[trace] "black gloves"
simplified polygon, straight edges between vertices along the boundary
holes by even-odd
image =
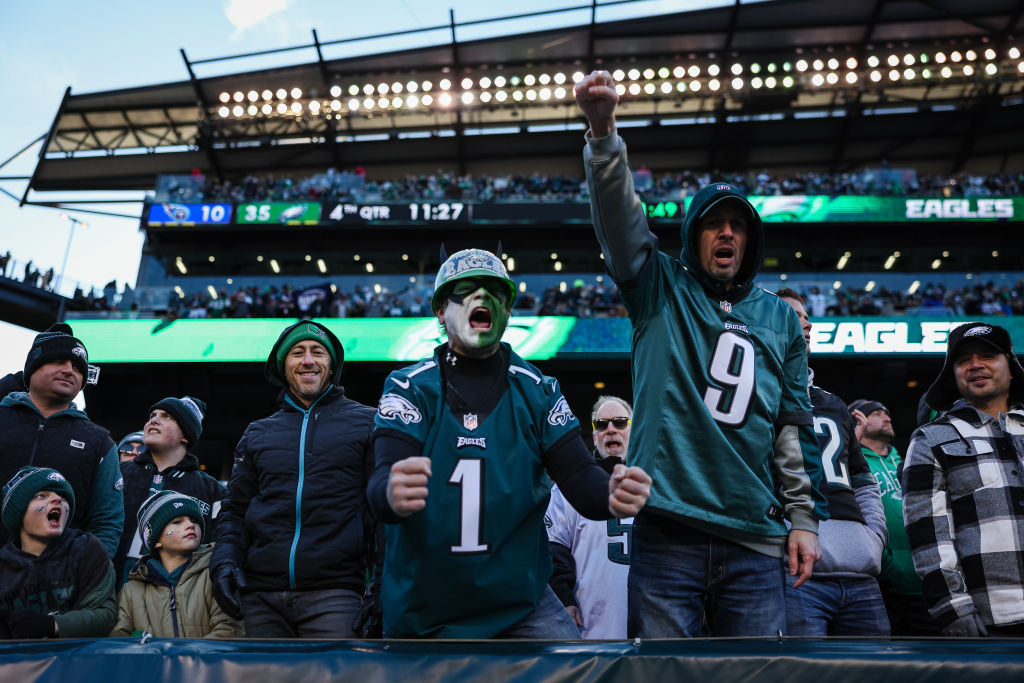
[[[233,562],[225,562],[211,569],[212,586],[214,597],[225,614],[236,620],[242,620],[243,614],[239,592],[247,586],[243,570]]]
[[[33,639],[51,637],[55,636],[55,627],[56,623],[54,617],[34,610],[24,609],[9,613],[7,624],[13,639]]]

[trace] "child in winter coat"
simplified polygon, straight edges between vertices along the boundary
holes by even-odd
[[[199,500],[170,490],[162,490],[149,497],[138,510],[138,532],[145,555],[122,588],[119,599],[117,623],[110,636],[130,636],[148,632],[160,638],[235,638],[244,636],[242,624],[225,615],[214,599],[208,569],[213,545],[199,546],[205,528]]]
[[[104,546],[94,535],[65,527],[74,514],[75,498],[71,484],[55,469],[25,466],[3,488],[2,521],[11,537],[0,550],[0,638],[100,637],[106,635],[115,619],[114,570]]]

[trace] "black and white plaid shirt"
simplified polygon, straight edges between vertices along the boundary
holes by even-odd
[[[978,612],[983,624],[1001,626],[1024,623],[1024,426],[1024,407],[1016,405],[996,419],[960,400],[946,414],[914,431],[905,462],[902,480],[904,490],[903,511],[916,571],[922,577],[924,595],[933,618],[941,628],[960,617]]]

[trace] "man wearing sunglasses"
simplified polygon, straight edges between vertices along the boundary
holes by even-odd
[[[146,450],[143,438],[143,433],[140,431],[136,431],[125,436],[118,444],[119,459],[121,463],[134,460],[136,456],[141,455]]]
[[[581,631],[583,639],[626,639],[627,605],[627,585],[632,518],[597,521],[582,517],[566,500],[559,488],[554,486],[545,519],[555,569],[549,583]],[[605,471],[612,472],[617,465],[625,462],[630,436],[632,410],[628,402],[616,396],[599,396],[592,409],[592,433],[595,460]]]
[[[501,342],[517,292],[500,259],[488,251],[470,248],[445,259],[436,277],[432,308],[447,339],[429,358],[388,375],[375,419],[374,446],[377,463],[366,494],[374,517],[388,525],[382,599],[385,637],[493,638],[579,638],[579,631],[547,583],[552,569],[544,518],[550,494],[543,477],[546,472],[579,512],[593,519],[633,517],[647,499],[651,479],[641,470],[618,465],[610,476],[594,461],[580,435],[579,424],[554,379],[546,376]]]
[[[636,429],[632,445],[633,461],[653,475],[649,506],[634,521],[629,580],[629,635],[654,638],[700,635],[705,621],[714,636],[760,636],[786,632],[783,558],[797,588],[808,578],[821,551],[816,536],[818,520],[828,517],[827,502],[819,490],[821,463],[813,430],[807,383],[807,353],[797,316],[785,302],[753,285],[765,247],[760,216],[741,190],[726,182],[709,183],[692,197],[681,227],[682,250],[678,259],[660,251],[634,187],[624,143],[615,130],[615,109],[620,95],[608,71],[595,71],[575,85],[575,97],[589,124],[584,155],[594,228],[609,272],[619,286],[633,329],[632,367]]]

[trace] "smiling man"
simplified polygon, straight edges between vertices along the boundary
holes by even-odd
[[[236,447],[234,466],[219,521],[218,538],[211,563],[215,597],[226,614],[236,619],[244,618],[248,637],[354,638],[353,623],[361,607],[368,560],[364,540],[366,480],[373,468],[372,431],[373,409],[346,398],[339,383],[345,354],[339,338],[318,322],[302,320],[284,329],[268,356],[264,374],[271,384],[280,388],[278,413],[250,424]]]
[[[579,630],[547,584],[552,568],[543,519],[550,495],[543,476],[546,471],[573,505],[589,519],[632,517],[648,498],[650,478],[640,469],[619,464],[610,476],[595,463],[581,437],[578,423],[554,379],[547,377],[501,342],[517,292],[501,261],[491,252],[470,248],[445,259],[436,277],[432,307],[449,342],[438,346],[430,358],[389,374],[377,410],[374,444],[378,463],[367,491],[372,511],[388,526],[382,598],[385,636],[394,637],[579,639]]]
[[[635,417],[630,459],[650,473],[653,481],[649,505],[634,521],[629,580],[629,635],[660,638],[700,635],[705,623],[713,636],[775,635],[786,630],[783,558],[797,588],[809,577],[820,550],[816,534],[818,520],[827,517],[827,502],[819,490],[821,462],[814,434],[807,385],[807,353],[798,317],[784,301],[752,285],[763,255],[764,234],[758,212],[737,187],[723,181],[704,186],[690,201],[681,230],[682,252],[678,259],[660,251],[634,187],[624,143],[615,130],[615,110],[619,97],[610,73],[596,70],[575,85],[576,99],[589,124],[584,155],[594,227],[609,272],[618,285],[632,324],[632,367]]]
[[[161,490],[175,491],[196,499],[201,509],[205,529],[204,544],[216,540],[216,524],[221,500],[226,496],[226,489],[222,484],[201,469],[198,457],[191,452],[201,436],[207,406],[202,400],[188,396],[163,398],[151,407],[147,421],[140,434],[145,447],[134,459],[122,462],[120,466],[123,482],[125,521],[120,543],[114,562],[119,584],[123,584],[143,554],[141,539],[137,533],[137,514],[144,501]]]
[[[23,376],[28,392],[14,391],[0,401],[0,468],[0,482],[10,479],[21,466],[51,467],[65,476],[75,493],[77,504],[69,526],[93,533],[102,542],[111,558],[116,554],[124,517],[117,449],[107,430],[91,422],[86,414],[75,406],[73,400],[81,391],[88,372],[88,354],[82,342],[74,337],[70,326],[60,323],[37,335],[27,356]],[[7,540],[6,532],[0,528],[0,541]]]
[[[925,396],[929,407],[946,412],[913,433],[903,471],[904,517],[916,571],[921,578],[925,601],[935,622],[947,636],[1024,636],[1024,486],[1021,475],[1024,455],[1024,370],[1014,353],[1009,333],[1003,327],[972,321],[950,331],[943,368]]]

